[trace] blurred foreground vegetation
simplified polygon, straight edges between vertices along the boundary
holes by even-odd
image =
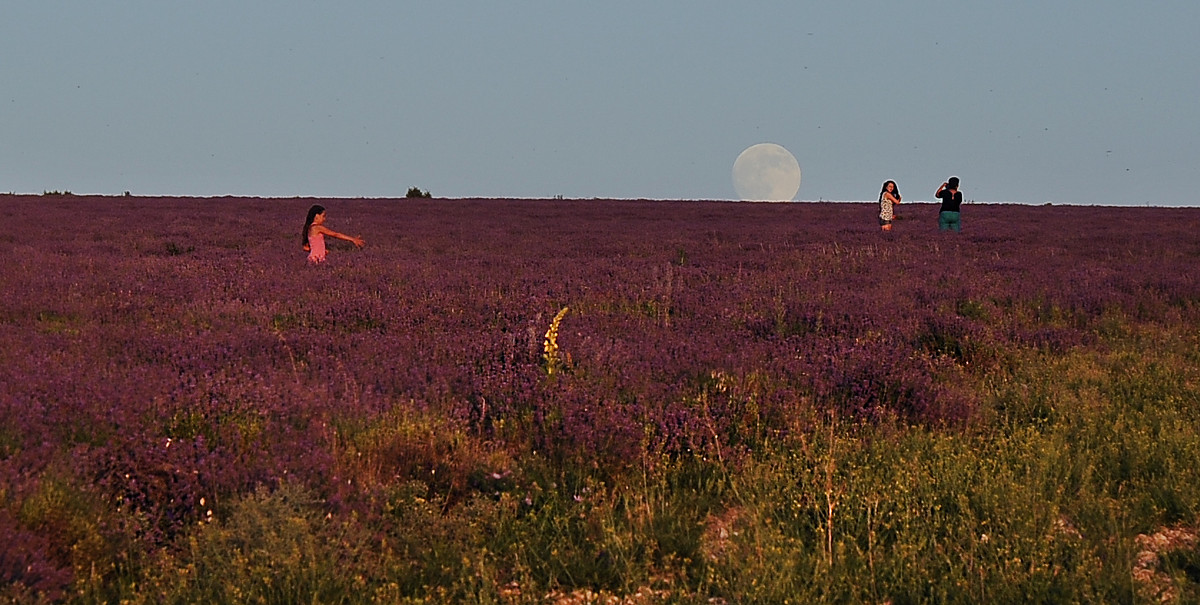
[[[94,517],[100,505],[62,485],[56,500],[27,502],[23,515],[56,519],[77,531],[77,566],[107,565],[76,583],[77,602],[474,603],[1154,602],[1163,597],[1191,603],[1200,598],[1200,558],[1194,534],[1200,491],[1199,347],[1195,336],[1140,332],[1112,342],[1108,352],[1082,351],[1063,356],[1026,353],[1009,372],[981,379],[988,419],[962,430],[931,430],[892,424],[862,425],[829,418],[796,419],[809,430],[765,444],[737,461],[702,456],[646,459],[618,473],[585,464],[554,465],[534,454],[513,452],[427,417],[389,417],[344,435],[339,456],[351,480],[377,481],[379,455],[398,450],[429,456],[424,462],[478,488],[459,501],[421,481],[381,484],[373,495],[377,515],[329,515],[324,502],[302,486],[288,482],[233,500],[160,551],[132,561],[104,552]],[[504,476],[483,475],[500,457],[511,471]]]

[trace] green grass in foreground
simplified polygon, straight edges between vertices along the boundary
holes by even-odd
[[[533,454],[515,456],[427,416],[388,417],[371,426],[343,427],[341,455],[349,477],[375,482],[376,516],[331,516],[319,498],[296,484],[259,492],[215,510],[214,517],[148,560],[112,562],[115,573],[84,569],[72,602],[173,603],[697,603],[1150,602],[1160,599],[1200,600],[1200,564],[1195,537],[1200,490],[1200,350],[1194,336],[1158,333],[1125,335],[1098,348],[1054,355],[1032,352],[1015,356],[1008,368],[979,378],[985,412],[966,430],[854,425],[821,417],[796,420],[810,429],[765,444],[738,460],[697,457],[645,460],[623,471],[551,463]],[[443,471],[474,483],[466,492],[428,482],[389,483],[382,479],[382,451],[437,460]],[[25,515],[86,517],[86,508],[61,495],[33,502]],[[470,473],[511,455],[512,474],[488,477]],[[8,594],[17,601],[37,602],[32,595]]]

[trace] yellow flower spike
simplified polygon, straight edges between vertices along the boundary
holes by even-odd
[[[569,311],[569,307],[563,307],[556,315],[545,335],[544,344],[544,353],[543,357],[546,364],[546,370],[548,375],[553,375],[559,368],[561,364],[557,339],[560,323]]]

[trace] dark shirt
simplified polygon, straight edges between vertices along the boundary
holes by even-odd
[[[938,193],[937,197],[942,200],[940,211],[958,212],[962,201],[962,194],[958,191],[952,191],[947,188]]]

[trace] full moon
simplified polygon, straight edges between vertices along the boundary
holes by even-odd
[[[801,172],[798,162],[790,152],[782,146],[772,143],[760,143],[751,146],[743,151],[735,160],[732,171],[733,185],[741,200],[778,201],[791,201],[797,194],[801,181]]]

